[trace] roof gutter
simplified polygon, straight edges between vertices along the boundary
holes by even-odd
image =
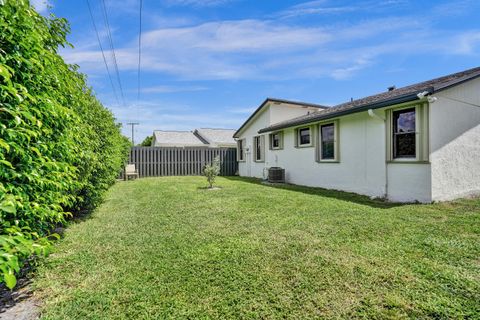
[[[402,96],[387,100],[356,107],[349,109],[336,112],[328,113],[324,115],[321,115],[300,121],[299,122],[282,125],[273,126],[261,129],[257,133],[264,133],[286,128],[293,127],[319,121],[360,112],[367,111],[370,109],[377,109],[385,107],[408,102],[416,100],[419,100],[418,93],[425,91],[428,91],[431,95],[434,90],[432,86],[431,88],[417,92]]]

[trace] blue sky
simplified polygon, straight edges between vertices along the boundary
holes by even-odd
[[[70,21],[72,32],[68,38],[75,48],[60,51],[66,61],[80,65],[80,70],[88,75],[89,81],[102,103],[114,112],[119,122],[140,121],[136,131],[136,142],[157,129],[191,130],[200,127],[238,128],[253,110],[267,97],[275,97],[331,105],[383,91],[390,85],[401,86],[480,65],[480,1],[410,1],[406,0],[362,1],[287,1],[271,0],[253,1],[231,0],[143,0],[141,98],[137,100],[137,80],[139,0],[105,0],[126,104],[117,102],[107,75],[85,0],[66,1],[50,0],[47,7],[45,0],[31,1],[42,14],[53,13]],[[103,46],[108,50],[107,33],[103,19],[100,0],[90,0]],[[110,58],[110,51],[106,50],[109,66],[118,91],[113,64]],[[129,136],[129,128],[124,128],[125,134]]]

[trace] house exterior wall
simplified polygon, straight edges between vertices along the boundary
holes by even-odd
[[[264,163],[255,163],[251,153],[246,155],[246,161],[240,163],[240,176],[264,177],[264,168],[275,166],[284,168],[286,182],[295,184],[354,192],[372,197],[387,197],[390,201],[409,202],[415,201],[426,202],[431,202],[430,164],[420,163],[386,163],[386,125],[384,121],[369,116],[366,111],[337,118],[339,162],[316,162],[316,140],[319,139],[317,125],[313,125],[313,134],[314,142],[312,147],[295,147],[296,131],[294,127],[283,130],[283,150],[269,150],[269,136],[265,133],[265,140],[266,154]],[[240,138],[248,137],[246,145],[251,149],[253,141],[253,137],[268,121],[266,116],[264,119],[258,118]],[[385,113],[382,109],[374,112],[381,117],[385,117]],[[336,119],[332,119],[324,122],[329,123]]]
[[[412,105],[424,104],[421,120],[419,115],[418,123],[426,123],[417,134],[428,138],[417,145],[423,150],[417,154],[418,160],[390,160],[387,156],[391,128],[388,122],[371,116],[366,112],[356,113],[325,121],[324,123],[338,121],[338,146],[339,162],[316,162],[316,141],[318,137],[318,124],[313,124],[313,146],[304,148],[295,147],[296,128],[283,129],[283,150],[269,150],[269,134],[265,134],[265,162],[255,163],[252,155],[253,137],[258,135],[258,131],[272,124],[295,117],[283,109],[283,116],[276,114],[274,108],[265,109],[241,134],[239,138],[246,138],[246,161],[239,164],[239,172],[240,176],[266,177],[265,169],[276,166],[284,168],[286,182],[295,184],[348,191],[375,197],[386,197],[389,201],[408,202],[417,201],[421,202],[444,201],[480,194],[480,89],[480,79],[475,79],[434,94],[438,100],[427,105],[425,100],[410,104]],[[374,110],[378,116],[387,118],[387,109],[399,106],[392,106],[387,108]],[[399,107],[410,107],[408,103]]]
[[[245,161],[239,161],[239,175],[253,177],[262,178],[265,166],[265,163],[261,162],[255,162],[253,158],[253,137],[258,136],[258,131],[262,128],[268,126],[270,123],[270,116],[269,107],[265,107],[256,117],[252,123],[247,127],[244,130],[241,136],[241,139],[245,139]]]
[[[400,202],[417,202],[427,203],[432,201],[431,194],[431,187],[430,164],[426,163],[387,163],[387,171],[388,181],[387,190],[387,197],[389,201]]]
[[[280,104],[274,105],[269,107],[270,119],[270,124],[274,124],[283,121],[297,117],[305,115],[310,112],[318,110],[318,108],[298,106],[286,104]]]
[[[245,139],[245,161],[239,161],[239,175],[261,178],[265,177],[266,173],[264,169],[267,168],[267,158],[270,151],[268,148],[269,144],[268,138],[268,134],[263,134],[265,137],[265,153],[266,157],[264,162],[255,162],[253,159],[253,139],[255,136],[259,136],[258,131],[272,124],[300,116],[301,116],[318,109],[311,107],[296,106],[283,103],[276,103],[273,105],[269,102],[251,122],[247,127],[242,130],[240,137],[240,139]]]
[[[266,167],[277,166],[285,168],[286,181],[295,184],[341,190],[354,192],[375,197],[385,197],[385,180],[384,123],[378,120],[373,119],[366,112],[338,118],[339,162],[317,162],[315,142],[318,138],[318,131],[315,125],[313,130],[314,142],[313,147],[295,147],[295,129],[288,129],[284,131],[284,150],[269,150],[266,159]]]
[[[476,79],[435,94],[438,100],[430,105],[430,126],[431,130],[430,149],[430,158],[432,169],[432,201],[444,201],[467,196],[480,194],[480,106],[480,79]]]

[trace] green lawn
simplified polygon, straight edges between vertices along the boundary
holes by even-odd
[[[203,177],[165,177],[117,183],[109,192],[106,202],[88,219],[71,226],[56,247],[56,252],[39,268],[35,281],[36,293],[43,301],[42,311],[44,319],[87,319],[244,318],[438,318],[480,318],[480,199],[430,205],[394,205],[351,194],[296,186],[273,187],[261,184],[257,181],[238,178],[218,178],[219,190],[204,190],[206,183]]]

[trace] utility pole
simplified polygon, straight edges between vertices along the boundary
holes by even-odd
[[[135,146],[134,139],[134,127],[135,125],[139,125],[139,123],[135,122],[129,122],[131,123],[127,123],[127,125],[130,125],[132,130],[131,134],[132,146]]]

